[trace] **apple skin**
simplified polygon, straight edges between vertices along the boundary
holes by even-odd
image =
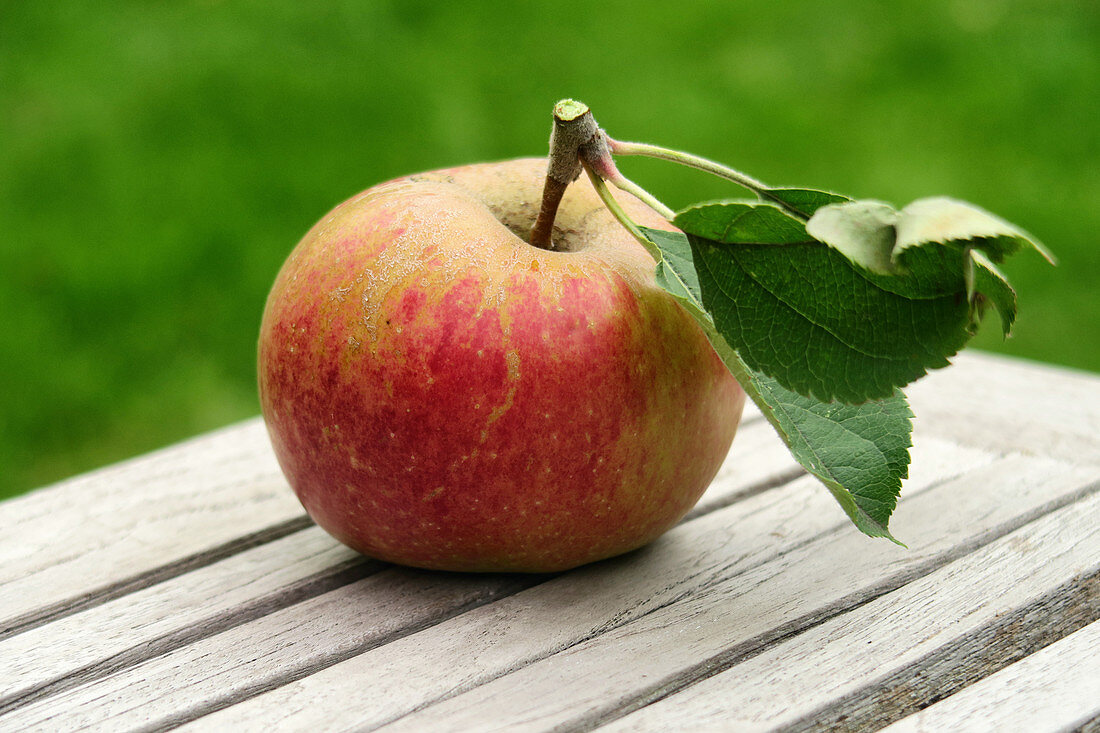
[[[546,159],[525,159],[442,170],[380,184],[339,205],[307,233],[281,269],[266,304],[259,341],[258,377],[263,413],[280,466],[309,515],[333,536],[363,554],[401,564],[441,570],[546,572],[562,570],[641,547],[667,530],[695,504],[725,459],[746,397],[690,316],[654,282],[654,259],[610,215],[586,180],[570,185],[557,216],[554,239],[568,251],[543,251],[525,241],[541,198]],[[631,196],[617,196],[634,220],[652,227],[670,226]]]

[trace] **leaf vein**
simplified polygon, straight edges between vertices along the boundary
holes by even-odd
[[[808,323],[833,338],[840,344],[864,356],[874,359],[882,359],[902,364],[909,360],[903,358],[873,353],[848,342],[825,325],[817,322],[809,316],[796,308],[770,289],[767,285],[751,273],[734,254],[731,258],[739,268],[762,290],[772,297],[777,304],[796,314]],[[728,300],[733,300],[732,295],[724,288],[722,283],[709,263],[703,257],[703,266],[706,267],[712,279]]]

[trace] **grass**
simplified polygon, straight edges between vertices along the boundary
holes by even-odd
[[[614,136],[658,142],[725,161],[771,183],[815,186],[902,203],[924,195],[949,194],[973,201],[1031,230],[1059,255],[1062,266],[1052,270],[1032,256],[1006,266],[1022,298],[1016,336],[1003,344],[990,327],[977,340],[981,348],[1100,371],[1100,304],[1092,294],[1100,253],[1093,240],[1100,221],[1100,130],[1094,115],[1100,80],[1100,7],[1089,1],[938,0],[823,4],[803,0],[759,6],[685,1],[669,7],[626,3],[234,2],[72,2],[4,4],[0,9],[0,310],[4,335],[0,343],[0,498],[257,413],[254,380],[255,335],[266,291],[286,254],[305,230],[337,201],[380,180],[418,170],[520,155],[545,155],[551,105],[563,95],[584,99]],[[672,205],[742,193],[698,174],[651,161],[624,160],[623,170]]]

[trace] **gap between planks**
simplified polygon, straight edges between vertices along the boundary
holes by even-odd
[[[25,631],[89,609],[212,564],[260,545],[272,542],[312,526],[312,520],[303,514],[254,531],[250,533],[104,585],[90,589],[78,595],[65,598],[7,619],[0,628],[0,641]],[[753,495],[788,482],[805,472],[796,467],[779,472],[776,476],[754,482],[739,491],[722,495],[717,501],[708,501],[707,494],[681,521],[686,521]],[[739,434],[753,426],[753,432],[759,432],[765,424],[763,416],[754,410],[748,412],[739,429]],[[132,467],[128,463],[103,469],[94,475],[126,470]],[[159,453],[170,454],[200,440],[196,439],[164,450]],[[728,459],[715,478],[716,482],[728,475]],[[154,455],[134,460],[138,462],[148,461]],[[235,426],[223,432],[238,431],[243,428]]]
[[[363,643],[352,640],[334,654],[323,651],[322,657],[310,659],[294,668],[288,667],[286,658],[279,662],[269,657],[256,659],[261,653],[249,645],[251,639],[262,638],[281,650],[288,648],[294,643],[277,629],[290,628],[295,635],[303,628],[327,618],[338,624],[355,608],[372,607],[365,599],[350,596],[344,606],[325,609],[322,603],[331,603],[325,599],[317,599],[321,604],[301,604],[285,613],[260,620],[228,638],[225,634],[209,643],[196,645],[157,662],[156,666],[169,675],[178,675],[181,670],[194,670],[196,663],[203,662],[210,668],[210,659],[229,652],[242,655],[240,661],[226,662],[233,674],[247,679],[236,682],[222,674],[208,679],[207,703],[201,703],[202,696],[186,695],[186,702],[171,703],[174,686],[193,684],[187,680],[156,679],[157,675],[148,664],[130,674],[104,679],[104,685],[94,685],[86,694],[101,701],[111,698],[113,693],[99,691],[117,684],[127,689],[133,704],[140,704],[140,695],[126,680],[133,678],[138,687],[147,686],[152,700],[165,704],[182,704],[185,710],[177,710],[166,717],[160,718],[138,711],[140,718],[159,720],[164,724],[182,722],[188,718],[207,711],[212,707],[231,704],[250,694],[257,694],[268,687],[285,685],[303,673],[308,674],[342,661],[346,655],[361,655],[361,649],[378,647],[377,641],[367,640]],[[755,539],[745,538],[746,548],[752,548],[744,557],[746,561],[755,556],[759,562],[785,543],[770,536],[773,531],[788,529],[795,537],[804,536],[813,537],[813,526],[843,527],[845,520],[839,511],[828,512],[832,499],[807,477],[796,487],[780,490],[779,495],[771,496],[772,492],[759,496],[755,503],[734,506],[720,517],[697,520],[712,525],[709,531],[715,534],[716,547],[723,548],[728,541],[726,535],[739,536],[732,525],[744,526],[735,519],[735,515],[744,514],[745,518],[759,524],[761,536]],[[676,581],[659,579],[653,590],[658,592],[664,583],[692,583],[691,564],[703,561],[691,559],[698,550],[699,537],[692,534],[696,527],[694,522],[672,532],[685,538],[688,555],[667,554],[635,555],[622,561],[646,575],[654,569],[654,555],[658,566],[670,565],[663,575],[675,576]],[[987,463],[993,456],[976,451],[960,449],[940,441],[930,441],[921,450],[928,452],[922,457],[930,459],[937,454],[942,456],[937,460],[924,460],[919,473],[927,473],[936,466],[934,479],[942,479],[944,470],[950,475],[968,465]],[[572,577],[589,577],[600,587],[614,581],[632,589],[638,584],[628,576],[620,577],[615,563],[584,568]],[[807,498],[814,507],[809,513],[816,521],[806,521],[801,517],[781,519],[792,512],[791,498],[787,495],[794,489],[802,504]],[[308,643],[327,645],[340,638],[340,629],[322,623],[315,634],[321,641]],[[597,624],[596,632],[627,621],[630,615],[617,612]],[[50,701],[52,708],[72,706],[72,695],[62,700]],[[290,619],[284,623],[277,618],[291,613],[308,614],[306,618]],[[572,580],[560,579],[554,583],[556,588],[577,586]],[[775,506],[768,516],[756,516],[762,507]],[[393,578],[408,577],[410,573],[393,570]],[[302,654],[290,648],[291,658],[298,660]],[[544,594],[548,598],[557,595],[553,589]],[[182,657],[194,658],[192,662],[182,661]],[[689,568],[683,565],[685,558],[689,559]],[[202,673],[208,675],[216,674],[208,669]],[[79,704],[82,709],[95,706]],[[681,595],[680,591],[673,591],[673,596]],[[489,614],[495,613],[494,608],[488,608]],[[318,606],[312,611],[305,606]],[[201,702],[191,706],[196,698]]]
[[[926,557],[885,564],[895,569],[859,588],[868,568],[836,566],[839,558],[819,543],[787,554],[799,567],[789,571],[814,578],[801,594],[778,568],[765,572],[761,567],[703,593],[723,602],[711,608],[704,597],[690,599],[679,610],[660,609],[588,642],[419,708],[389,720],[349,718],[348,723],[365,728],[393,722],[392,731],[475,726],[493,729],[522,724],[537,729],[591,727],[663,689],[670,681],[693,682],[754,656],[789,637],[815,627],[853,608],[857,608],[932,572],[1048,514],[1096,492],[1096,478],[1086,483],[1076,483],[1054,502],[1042,501],[1008,520],[995,522],[958,544],[923,551]],[[502,710],[501,718],[475,720],[477,711]],[[218,724],[241,720],[231,707],[226,716],[209,721]],[[935,503],[925,502],[926,521],[936,522]],[[250,705],[239,713],[263,714],[260,706]],[[729,616],[742,618],[742,627],[729,628]],[[825,538],[827,544],[847,544],[844,537]],[[1007,481],[1013,474],[1005,465],[1000,472]],[[1025,481],[1043,474],[1033,467]],[[859,554],[845,553],[850,562],[860,560]]]
[[[987,730],[1066,731],[1086,730],[1100,720],[1100,620],[1089,625],[947,698],[889,726],[881,733],[933,733],[946,730]],[[1067,669],[1075,670],[1075,674],[1065,674]]]
[[[355,560],[346,560],[218,613],[203,617],[185,616],[179,628],[157,635],[134,638],[130,645],[88,661],[85,652],[94,652],[94,643],[85,636],[80,648],[58,647],[49,669],[55,670],[34,680],[26,662],[34,659],[34,653],[50,646],[51,629],[63,621],[72,620],[65,625],[95,628],[94,634],[126,635],[127,629],[117,628],[119,616],[85,613],[110,601],[133,602],[143,591],[209,565],[214,572],[218,564],[265,543],[288,545],[271,550],[278,557],[267,561],[284,563],[304,541],[303,530],[316,535],[322,532],[304,516],[280,526],[118,584],[116,588],[65,613],[50,614],[45,610],[37,614],[39,623],[27,623],[5,636],[18,637],[20,631],[28,642],[11,649],[12,643],[0,638],[0,715],[39,700],[99,679],[191,643],[354,582],[390,566],[355,554]],[[736,475],[725,466],[707,496],[685,522],[784,484],[804,473],[796,468],[778,472],[778,476],[730,485]],[[222,574],[254,573],[263,569],[250,566],[231,570],[227,566]],[[757,443],[764,434],[758,429],[743,436],[748,444]],[[541,581],[548,576],[532,576],[532,583],[507,584],[518,590]],[[759,469],[776,457],[765,450]],[[69,638],[76,632],[75,627],[60,633]],[[72,658],[85,659],[85,663],[72,667]],[[170,598],[160,598],[159,604],[173,603]],[[195,585],[203,585],[197,577]]]
[[[92,608],[212,564],[255,547],[272,542],[312,526],[312,522],[306,515],[288,520],[172,562],[95,589],[75,597],[53,603],[9,620],[0,631],[0,642],[25,631]]]
[[[711,674],[670,679],[622,709],[578,724],[578,729],[619,733],[664,730],[673,724],[702,729],[723,725],[790,732],[839,729],[874,730],[970,685],[1094,622],[1100,614],[1100,558],[1080,551],[1085,541],[1093,542],[1100,522],[1100,493],[1091,496],[1046,515],[912,583],[765,648]],[[1005,580],[1027,570],[1030,583],[1004,587]]]
[[[988,625],[928,655],[876,684],[810,714],[787,728],[792,733],[799,733],[851,725],[867,728],[895,721],[981,680],[1095,622],[1100,616],[1100,568],[1082,577],[1073,578],[1029,605],[1004,614]],[[980,655],[979,664],[972,663],[976,655]]]

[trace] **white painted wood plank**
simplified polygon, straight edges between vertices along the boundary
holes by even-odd
[[[4,502],[0,522],[0,637],[34,618],[35,612],[49,612],[68,601],[80,602],[116,584],[150,573],[164,572],[166,567],[289,521],[305,520],[304,514],[277,465],[261,420],[257,418]],[[766,481],[777,470],[793,471],[795,464],[754,407],[749,407],[740,436],[742,446],[763,450],[763,455],[745,465],[744,454],[732,453],[717,477],[707,500],[728,501],[728,481]]]
[[[1039,733],[1074,730],[1100,717],[1100,621],[1096,621],[1055,643],[931,706],[885,728],[882,733],[977,733],[993,730]]]
[[[38,701],[0,716],[0,731],[51,731],[85,729],[116,731],[143,729],[152,724],[167,728],[163,705],[170,705],[171,714],[187,717],[190,711],[227,692],[245,693],[281,681],[284,675],[306,675],[320,661],[332,655],[349,655],[378,645],[476,605],[513,592],[531,582],[531,576],[452,574],[392,568],[264,617],[259,627],[247,623],[125,670],[120,673]],[[225,674],[225,659],[241,665],[238,675]],[[191,690],[171,688],[181,680],[194,686]],[[232,690],[220,686],[231,682]]]
[[[112,662],[115,666],[127,664],[126,656],[139,661],[249,619],[240,616],[258,615],[290,603],[301,591],[314,595],[328,589],[323,581],[319,590],[311,591],[309,583],[339,575],[340,571],[354,566],[381,567],[335,541],[315,525],[300,531],[108,602],[0,640],[0,713],[26,700],[29,694],[41,694],[43,687],[60,682],[72,685],[97,673],[94,666]]]
[[[180,561],[303,515],[276,467],[261,422],[257,419],[3,503],[0,523],[0,632],[49,607],[95,595],[109,585],[162,570]],[[962,355],[953,369],[936,373],[913,389],[919,422],[974,445],[1009,447],[1038,453],[1052,452],[1069,460],[1091,460],[1100,456],[1097,435],[1100,398],[1096,378],[983,356]],[[744,450],[749,434],[743,433],[735,444],[731,459]],[[758,416],[751,406],[745,416],[750,421]],[[1014,424],[1008,436],[1002,436],[1004,424]],[[1029,420],[1014,423],[1022,411]],[[1024,408],[1012,407],[1022,399]],[[789,459],[780,458],[789,470]]]
[[[650,550],[620,560],[589,567],[379,648],[244,703],[196,721],[195,730],[244,727],[255,731],[272,725],[289,729],[307,729],[318,726],[355,727],[379,724],[404,714],[429,701],[470,688],[603,633],[641,615],[663,608],[760,565],[771,563],[825,531],[851,534],[849,525],[829,495],[807,477],[788,486],[749,499],[675,529]],[[957,447],[936,441],[922,441],[920,467],[909,490],[912,497],[944,475],[973,464],[989,466],[987,455],[959,453]],[[352,679],[357,692],[349,704]]]
[[[517,728],[546,729],[585,726],[652,694],[669,680],[696,673],[725,659],[760,651],[774,641],[897,588],[971,551],[974,547],[1020,526],[1024,520],[1099,488],[1098,470],[1040,459],[1012,457],[904,500],[896,512],[896,532],[912,545],[910,551],[884,543],[869,545],[866,538],[844,531],[827,534],[746,573],[702,586],[696,593],[592,639],[396,721],[391,730],[509,730]],[[260,701],[236,707],[258,715]]]
[[[612,733],[629,731],[702,730],[721,728],[762,730],[827,729],[838,726],[861,730],[875,729],[938,694],[944,694],[992,671],[1025,650],[1059,638],[1100,612],[1100,593],[1088,593],[1083,583],[1100,583],[1100,553],[1088,551],[1100,547],[1100,496],[1099,492],[1075,505],[1068,506],[893,592],[816,627],[600,729]],[[939,714],[926,712],[927,728],[914,722],[891,730],[1008,730],[1054,730],[1100,713],[1100,623],[1093,634],[1068,647],[1060,660],[1046,650],[962,691]],[[1000,709],[1002,699],[1021,697]],[[1038,700],[1048,690],[1052,698]]]
[[[79,598],[118,580],[156,572],[193,555],[240,539],[242,527],[266,511],[294,519],[302,513],[278,472],[259,421],[252,421],[117,467],[113,467],[7,503],[0,515],[0,536],[7,537],[0,547],[0,635],[4,621],[72,598],[64,584],[72,580]],[[1093,461],[1089,446],[1095,447],[1096,387],[1096,378],[1052,372],[1053,388],[1037,384],[1031,369],[1008,369],[1010,379],[984,373],[987,358],[977,357],[969,363],[980,367],[962,383],[933,396],[938,404],[926,415],[917,399],[918,427],[958,436],[974,446],[994,443],[1013,412],[1004,386],[1025,392],[1027,386],[1039,396],[1026,394],[1024,402],[1040,412],[1066,407],[1069,420],[1047,420],[1039,431],[1010,431],[1009,444],[1034,452],[1050,451],[1076,461]],[[978,415],[977,429],[971,429],[966,412],[988,408],[974,398],[969,383],[970,376],[1007,405]],[[770,433],[742,431],[723,470],[742,476],[738,448],[747,449],[752,437]],[[760,442],[789,470],[794,465],[773,437]],[[140,515],[145,507],[152,510],[139,526],[129,527],[121,519]],[[729,500],[720,493],[709,492],[703,500],[719,506]],[[948,378],[958,368],[933,375],[932,380]],[[273,526],[268,520],[256,523],[257,531]],[[171,504],[178,501],[180,517],[173,517]],[[64,545],[52,540],[58,535],[70,537]],[[121,511],[115,512],[110,503],[121,499]],[[213,476],[217,488],[202,483]],[[14,603],[5,616],[5,601]],[[154,497],[169,496],[167,505]],[[1047,396],[1053,390],[1058,399]]]
[[[1054,457],[1068,462],[1100,464],[1100,376],[1047,365],[972,351],[959,354],[951,367],[936,371],[906,388],[918,425],[925,424],[941,437],[984,448]]]
[[[315,716],[311,724],[329,728],[346,705],[345,696],[399,713],[450,690],[455,684],[501,673],[533,657],[543,656],[689,593],[711,580],[763,562],[829,528],[844,527],[847,521],[827,493],[808,477],[786,486],[760,494],[678,527],[651,549],[582,569],[457,617],[457,627],[449,622],[391,642],[357,657],[367,666],[335,673],[341,693],[315,706],[309,694],[292,696],[291,706]],[[255,691],[255,685],[278,685],[296,665],[317,669],[364,647],[363,638],[374,630],[355,621],[363,612],[363,600],[348,588],[276,613],[81,688],[41,701],[0,719],[0,724],[33,729],[84,726],[115,730],[153,721],[174,722],[192,715],[204,705],[217,705]],[[989,465],[991,455],[932,440],[924,442],[921,465],[913,480],[929,483],[974,465]],[[406,594],[439,575],[396,570],[387,575],[391,583],[403,579]]]
[[[2,503],[0,522],[0,634],[27,615],[62,602],[78,600],[109,585],[150,572],[305,514],[278,469],[262,423],[256,419]]]
[[[309,579],[354,562],[360,556],[331,539],[317,527],[312,527],[105,603],[0,640],[0,713],[49,692],[49,685],[66,688],[107,673],[95,665],[129,665],[249,619],[234,622],[234,617],[243,613],[257,614],[253,607],[259,602],[273,609],[289,604],[279,596],[294,592]],[[754,485],[774,480],[777,468],[790,474],[798,467],[773,431],[757,417],[747,422],[740,435],[740,450],[731,453],[706,495],[700,510],[723,506],[753,490]],[[313,595],[326,591],[322,586]]]

